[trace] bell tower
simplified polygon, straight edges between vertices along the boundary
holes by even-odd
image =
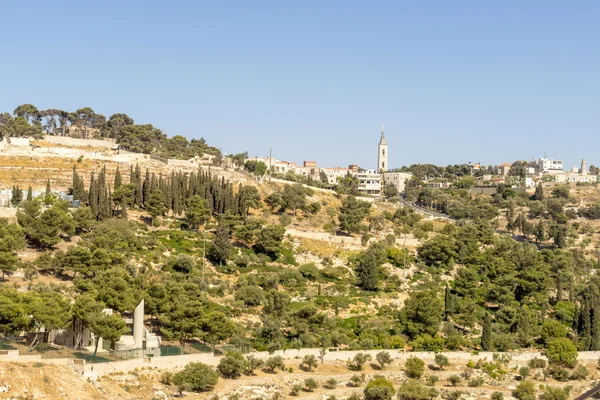
[[[382,130],[380,140],[378,146],[378,161],[377,172],[382,173],[389,169],[388,164],[388,147],[385,136],[384,131],[384,126],[382,126]]]

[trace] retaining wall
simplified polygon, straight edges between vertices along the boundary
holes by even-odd
[[[77,147],[87,147],[112,148],[116,147],[116,143],[114,139],[106,139],[102,140],[98,139],[84,139],[74,138],[63,136],[55,136],[45,135],[44,141],[51,143],[68,146]]]

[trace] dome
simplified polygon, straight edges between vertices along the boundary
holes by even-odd
[[[579,171],[577,167],[575,165],[571,170],[572,173],[578,173]]]

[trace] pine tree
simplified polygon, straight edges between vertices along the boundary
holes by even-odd
[[[214,240],[212,245],[209,251],[209,257],[215,261],[221,263],[229,259],[231,252],[232,247],[229,236],[229,230],[226,224],[221,220],[220,220],[216,231]]]
[[[27,196],[26,200],[29,201],[33,200],[33,193],[32,186],[29,186],[27,193]]]
[[[592,323],[591,337],[590,348],[589,350],[594,351],[600,350],[600,305],[595,304],[591,311],[592,311],[591,321]]]
[[[481,346],[483,350],[488,351],[492,350],[492,322],[490,314],[486,312],[483,321],[483,326],[481,340]]]
[[[122,184],[122,179],[119,167],[117,167],[114,180],[114,190],[118,189]]]

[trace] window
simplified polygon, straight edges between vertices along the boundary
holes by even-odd
[[[382,149],[382,155],[385,156],[385,149]]]

